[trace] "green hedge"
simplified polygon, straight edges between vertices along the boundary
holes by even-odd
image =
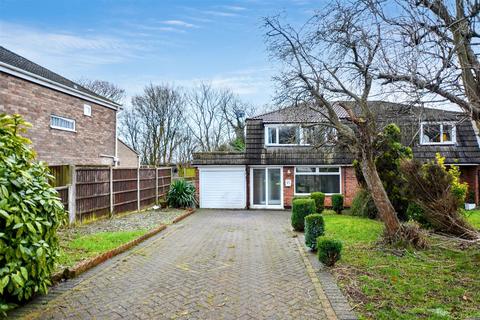
[[[292,203],[293,205],[293,201],[300,199],[310,199],[312,198],[308,195],[296,195],[298,196],[294,196],[292,199]]]
[[[324,220],[321,214],[315,213],[317,214],[311,214],[305,217],[305,242],[306,246],[307,246],[313,250],[317,250],[317,238],[323,235],[325,230],[324,225]]]
[[[292,227],[297,231],[303,231],[304,229],[305,217],[311,214],[315,213],[315,203],[313,199],[297,199],[293,201],[291,220]]]
[[[66,220],[66,215],[56,190],[49,185],[49,181],[53,178],[44,164],[36,161],[34,151],[29,147],[30,141],[19,134],[26,132],[25,127],[29,125],[18,115],[11,116],[0,113],[0,267],[0,318],[15,304],[29,299],[36,294],[45,294],[57,259],[59,255],[59,245],[57,235],[57,228]]]
[[[344,208],[344,196],[341,194],[333,194],[332,197],[332,209],[338,214],[340,214]]]
[[[312,192],[310,196],[315,202],[316,208],[316,212],[320,214],[321,213],[323,212],[324,208],[325,194],[321,192]]]
[[[335,265],[335,264],[341,257],[342,246],[342,242],[338,240],[331,239],[319,237],[317,243],[318,257],[319,261],[325,265],[330,267]]]

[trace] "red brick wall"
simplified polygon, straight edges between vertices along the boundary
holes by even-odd
[[[291,207],[292,199],[294,195],[294,185],[295,181],[294,176],[294,168],[293,166],[291,167],[283,167],[283,194],[284,206],[285,208],[289,208]],[[291,180],[291,186],[287,187],[285,184],[287,179]]]
[[[45,161],[51,165],[68,164],[113,164],[112,159],[98,156],[102,154],[115,156],[116,111],[21,79],[0,72],[0,113],[6,113],[10,114],[17,113],[23,116],[29,122],[34,126],[28,130],[27,136],[31,139],[39,160]],[[76,120],[76,132],[63,131],[50,128],[50,118],[52,114]],[[92,111],[92,117],[84,116],[83,111],[83,104],[91,105]]]
[[[461,173],[461,177],[460,175],[461,180],[468,183],[469,187],[469,189],[467,195],[467,201],[468,199],[468,193],[473,190],[475,193],[475,203],[478,204],[479,202],[479,194],[478,173],[478,166],[462,166],[460,167]]]
[[[344,196],[344,203],[345,207],[350,207],[355,194],[358,188],[358,184],[353,167],[341,167],[342,184],[341,189]],[[283,171],[284,185],[283,189],[284,195],[284,208],[291,208],[292,199],[294,195],[294,167],[283,167]],[[325,206],[330,208],[331,204],[331,197],[326,195],[325,200]],[[292,186],[289,188],[285,186],[285,180],[290,178],[292,182]],[[290,175],[288,172],[290,169]]]

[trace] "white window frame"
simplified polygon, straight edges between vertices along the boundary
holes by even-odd
[[[452,145],[456,144],[456,123],[454,122],[444,122],[438,121],[434,122],[424,121],[425,122],[421,122],[420,129],[420,144],[423,145]],[[424,125],[439,125],[440,127],[440,142],[424,142]],[[448,125],[452,126],[452,132],[451,136],[452,140],[450,141],[443,141],[443,127],[444,125]]]
[[[294,173],[294,195],[304,196],[309,195],[311,194],[309,193],[297,193],[296,186],[296,180],[297,174],[299,175],[338,175],[339,179],[339,193],[323,193],[326,195],[330,196],[334,194],[343,194],[342,181],[342,168],[341,166],[329,165],[303,165],[301,166],[295,166]],[[297,173],[297,168],[301,167],[315,168],[315,172],[299,172]],[[338,172],[319,172],[319,168],[338,168]]]
[[[310,144],[304,142],[304,136],[303,128],[301,125],[297,124],[267,124],[264,128],[264,132],[265,146],[286,146],[284,147],[293,146],[310,146]],[[279,130],[277,130],[281,127],[298,127],[300,132],[299,131],[299,135],[300,143],[293,144],[280,144],[279,141]],[[269,140],[269,127],[271,130],[271,128],[275,129],[275,131],[276,143],[270,143]]]
[[[92,116],[92,109],[91,105],[85,104],[83,105],[84,109],[84,115],[90,117]]]
[[[68,118],[52,114],[51,113],[50,120],[50,128],[58,130],[73,132],[76,132],[76,121],[73,119]],[[68,122],[73,123],[73,129],[63,127],[52,125],[52,118],[54,117]]]

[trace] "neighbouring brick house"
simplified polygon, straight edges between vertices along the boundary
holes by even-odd
[[[140,163],[140,157],[139,153],[129,146],[124,142],[120,139],[118,139],[117,143],[118,149],[117,147],[119,161],[118,166],[121,167],[138,167]]]
[[[294,195],[307,195],[317,190],[326,193],[326,206],[331,204],[331,194],[340,193],[345,196],[345,205],[350,206],[358,187],[357,181],[352,164],[354,157],[346,148],[332,143],[336,138],[336,131],[324,128],[319,131],[326,119],[311,106],[301,105],[263,114],[246,120],[246,152],[223,152],[195,153],[193,163],[198,169],[197,187],[200,207],[211,208],[264,208],[281,209],[291,207],[291,202]],[[395,123],[402,129],[402,142],[412,148],[415,158],[424,161],[433,160],[437,152],[446,157],[446,164],[455,164],[460,166],[463,181],[468,182],[470,190],[474,192],[475,203],[478,203],[478,167],[480,163],[480,151],[476,127],[465,114],[442,110],[413,107],[387,102],[376,101],[370,103],[380,125]],[[348,117],[341,107],[337,107],[337,114],[342,121],[348,122]],[[323,142],[321,147],[315,147],[319,142]]]
[[[43,160],[50,165],[74,164],[79,165],[110,165],[117,161],[116,116],[120,105],[96,94],[89,90],[0,46],[0,113],[12,114],[17,113],[21,115],[33,125],[29,130],[27,136],[31,139],[39,160]]]

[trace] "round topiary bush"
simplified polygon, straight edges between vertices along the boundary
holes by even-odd
[[[293,205],[293,201],[300,199],[310,199],[312,198],[308,195],[297,195],[293,197],[292,199],[292,203]]]
[[[291,220],[292,227],[297,231],[304,231],[305,216],[315,213],[315,203],[313,199],[297,199],[293,201]]]
[[[18,303],[27,300],[37,293],[46,293],[59,251],[57,228],[65,221],[66,215],[57,193],[49,184],[49,179],[53,179],[44,163],[35,161],[34,151],[29,147],[30,141],[19,134],[25,132],[28,125],[19,115],[10,116],[0,113],[0,264],[0,313],[5,315],[6,311]]]
[[[313,250],[317,250],[317,238],[324,234],[324,220],[321,214],[315,213],[317,214],[311,214],[305,217],[305,242],[306,246],[307,246]]]
[[[187,208],[196,206],[195,190],[195,186],[190,182],[183,179],[179,179],[172,182],[167,196],[168,206],[176,208]]]
[[[332,197],[332,209],[338,214],[340,214],[344,208],[344,196],[341,194],[333,194]]]
[[[310,196],[315,202],[316,208],[316,212],[318,213],[322,213],[324,209],[324,206],[325,194],[321,192],[312,192]]]
[[[319,237],[317,240],[318,259],[325,265],[330,267],[335,265],[335,264],[341,257],[342,246],[342,242],[338,240],[330,239]]]

